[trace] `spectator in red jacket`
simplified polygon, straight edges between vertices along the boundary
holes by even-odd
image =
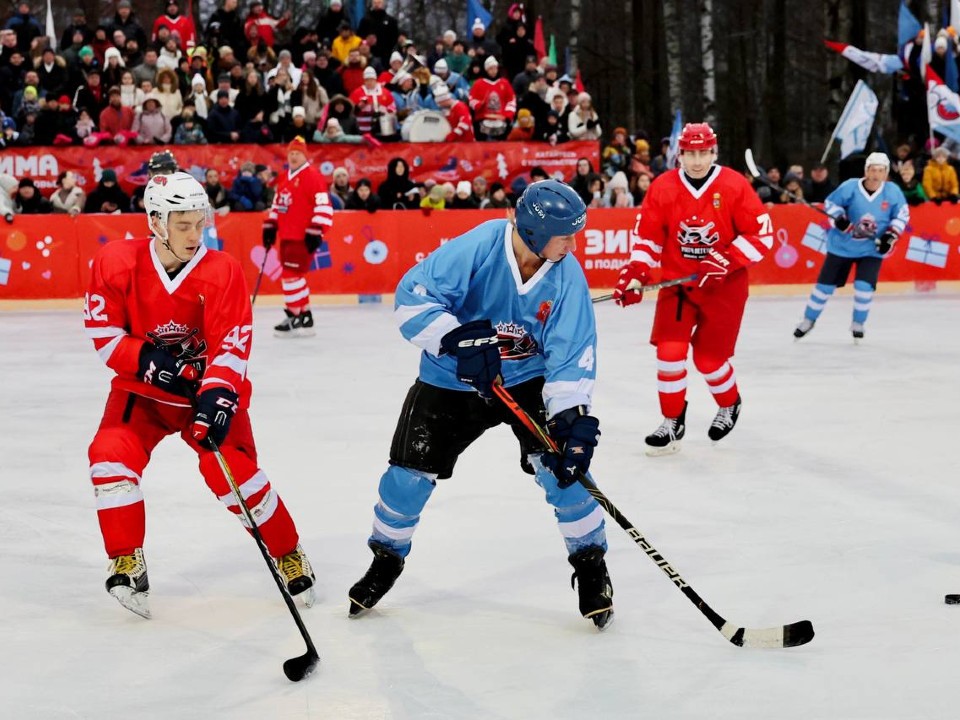
[[[131,108],[123,106],[121,102],[121,93],[119,87],[111,87],[108,93],[108,105],[100,113],[98,126],[101,134],[105,135],[102,140],[111,140],[117,144],[124,145],[131,140],[136,137],[137,133],[133,132],[132,128],[135,117],[134,112]]]
[[[289,10],[285,11],[279,19],[270,16],[264,9],[264,3],[260,0],[255,0],[251,4],[249,13],[244,25],[244,32],[249,40],[251,26],[256,25],[258,32],[256,37],[263,40],[267,47],[273,48],[275,43],[275,31],[284,28],[292,16]]]
[[[182,48],[193,48],[196,44],[196,31],[193,20],[190,16],[181,15],[178,0],[168,0],[166,7],[166,14],[158,17],[153,24],[151,41],[157,42],[160,28],[164,26],[170,30],[171,34],[175,33],[179,34]]]
[[[437,85],[433,91],[434,99],[450,124],[451,130],[444,140],[448,142],[473,142],[475,139],[472,120],[469,110],[465,103],[457,100],[452,96],[446,85]]]

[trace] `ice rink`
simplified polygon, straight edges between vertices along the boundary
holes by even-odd
[[[681,454],[646,458],[641,439],[659,424],[653,349],[646,343],[654,303],[623,310],[608,302],[597,306],[600,340],[595,407],[603,435],[591,470],[608,496],[718,612],[737,624],[757,628],[810,618],[818,634],[807,647],[751,651],[731,646],[614,523],[607,524],[617,620],[602,634],[580,616],[563,545],[541,491],[519,468],[516,442],[505,427],[491,432],[465,453],[452,480],[442,481],[423,516],[405,572],[376,610],[360,620],[347,620],[346,590],[369,566],[368,537],[377,488],[404,393],[416,374],[418,352],[395,330],[390,304],[316,308],[318,337],[286,342],[271,337],[280,309],[258,308],[250,375],[254,384],[252,415],[262,465],[291,510],[318,575],[320,601],[303,615],[322,656],[319,672],[298,685],[285,680],[281,661],[303,652],[302,642],[253,541],[205,487],[190,451],[176,438],[160,444],[143,478],[153,619],[148,622],[122,609],[103,589],[106,570],[85,453],[98,424],[110,375],[83,334],[80,311],[0,313],[0,613],[0,716],[11,720],[162,719],[488,720],[673,718],[935,720],[957,716],[956,676],[960,661],[960,607],[943,605],[944,593],[960,591],[960,484],[957,470],[960,345],[960,297],[880,295],[860,347],[849,338],[851,297],[835,297],[810,336],[796,344],[790,334],[803,309],[803,297],[751,299],[735,363],[744,404],[738,427],[716,448],[705,437],[715,407],[700,376],[691,371],[687,436]]]

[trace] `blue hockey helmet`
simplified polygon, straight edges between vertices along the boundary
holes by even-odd
[[[549,179],[530,184],[517,201],[515,213],[515,225],[522,240],[533,252],[539,255],[552,237],[572,235],[582,230],[586,224],[586,206],[582,198],[566,183],[553,179]]]

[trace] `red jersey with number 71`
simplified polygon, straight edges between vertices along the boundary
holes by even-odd
[[[251,345],[252,313],[248,291],[240,263],[227,254],[201,246],[194,257],[171,278],[158,260],[152,239],[113,241],[102,247],[94,258],[90,283],[84,299],[85,330],[105,364],[116,373],[111,386],[168,404],[189,407],[189,399],[162,391],[138,378],[139,352],[145,341],[164,347],[175,357],[187,359],[195,358],[202,373],[199,391],[222,386],[238,394],[241,407],[248,407],[251,390],[246,374]]]
[[[638,238],[634,242],[630,260],[647,264],[651,269],[661,264],[663,280],[671,280],[696,273],[700,261],[712,249],[729,258],[737,269],[747,267],[760,261],[773,246],[773,229],[769,215],[750,183],[742,176],[727,167],[713,166],[705,184],[696,189],[679,169],[668,171],[654,180],[644,198],[636,228]]]

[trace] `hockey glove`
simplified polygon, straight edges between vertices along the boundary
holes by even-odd
[[[897,234],[889,230],[887,230],[875,239],[876,249],[881,255],[885,255],[889,253],[897,239]]]
[[[305,236],[305,244],[310,255],[314,255],[321,245],[323,240],[322,235],[310,233],[308,232]]]
[[[262,234],[262,246],[268,251],[276,243],[277,235],[277,229],[275,224],[269,223],[263,225]]]
[[[836,229],[841,232],[847,232],[851,225],[850,221],[845,215],[841,215],[833,219],[833,224]]]
[[[144,382],[159,388],[169,393],[187,397],[192,396],[194,389],[194,384],[199,378],[199,372],[196,366],[187,360],[178,359],[165,350],[158,347],[149,342],[145,342],[140,349],[138,363],[138,377]]]
[[[723,281],[729,273],[735,269],[734,265],[730,258],[712,248],[711,247],[699,264],[697,272],[697,276],[700,278],[698,286],[702,288],[708,281]]]
[[[501,362],[498,333],[492,326],[491,321],[486,319],[469,322],[447,333],[441,340],[441,355],[448,353],[457,357],[457,376],[460,381],[473,387],[484,399],[493,400],[494,396],[492,388],[501,371]]]
[[[557,478],[559,488],[564,489],[575,483],[580,473],[587,473],[595,448],[598,443],[600,435],[598,418],[586,414],[586,408],[580,406],[562,411],[553,417],[547,424],[547,431],[560,448],[560,453],[543,453],[542,462]]]
[[[238,394],[224,388],[214,388],[200,393],[197,397],[196,409],[191,426],[191,434],[194,440],[205,447],[213,448],[209,443],[210,439],[219,447],[224,441],[228,433],[231,421],[237,410]]]
[[[644,264],[638,261],[633,261],[622,267],[613,295],[614,302],[622,307],[641,302],[643,298],[643,292],[636,286],[642,286],[649,283],[649,268]]]

